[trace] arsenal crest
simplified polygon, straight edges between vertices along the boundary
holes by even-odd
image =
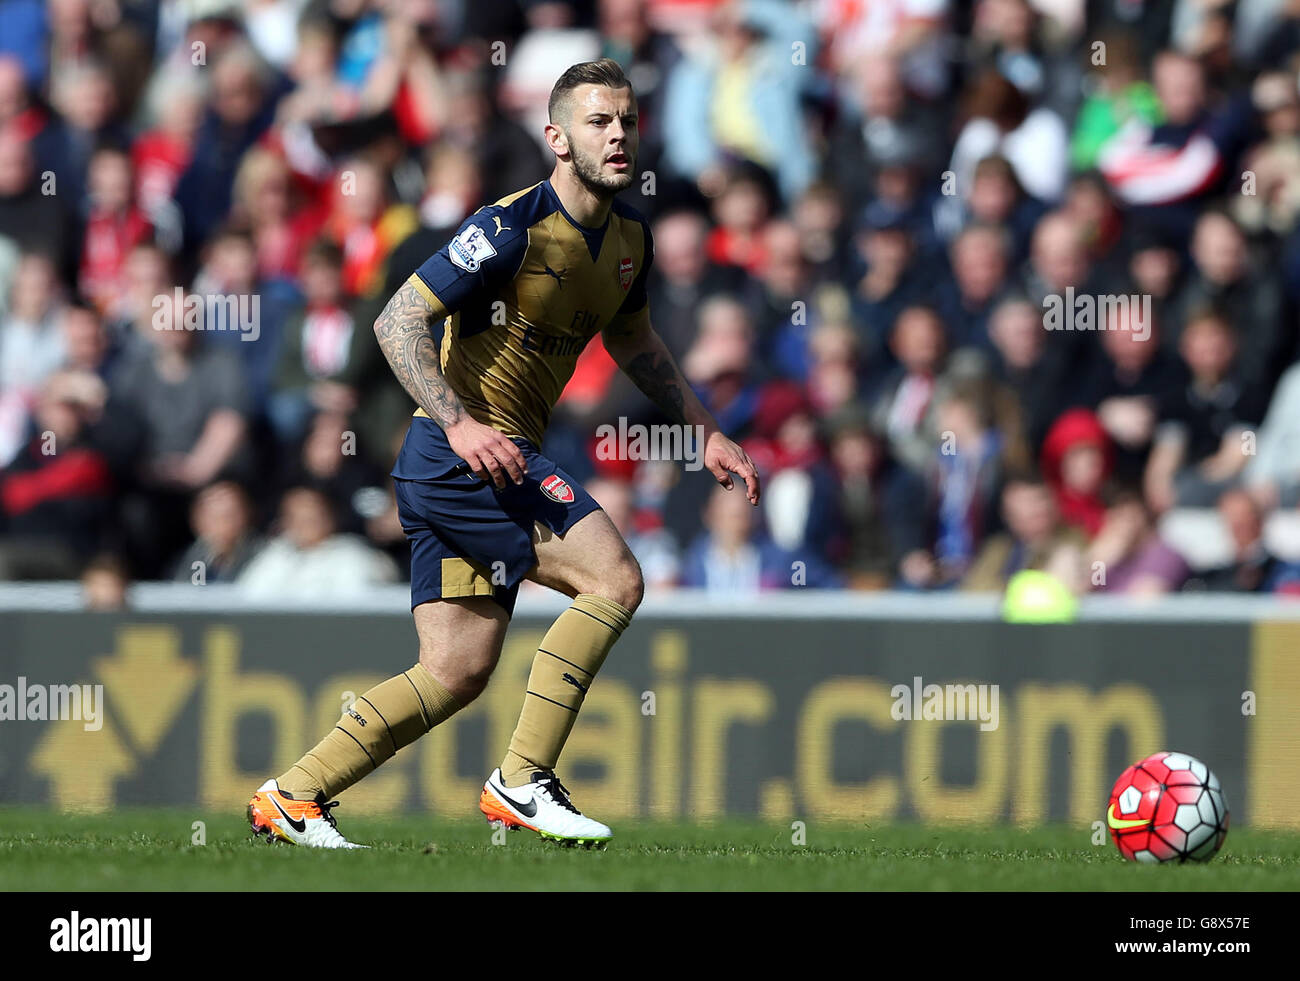
[[[625,291],[629,289],[633,279],[633,262],[631,257],[625,257],[620,260],[619,269],[619,277],[621,288]]]
[[[574,499],[573,489],[557,474],[552,474],[540,483],[540,488],[547,496],[560,503],[571,503]]]

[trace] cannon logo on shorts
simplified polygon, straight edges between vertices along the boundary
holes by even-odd
[[[553,474],[543,480],[540,485],[541,489],[547,496],[560,503],[571,503],[574,499],[573,489],[557,474]]]

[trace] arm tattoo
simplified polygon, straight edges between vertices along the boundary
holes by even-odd
[[[683,425],[687,422],[684,409],[684,398],[682,388],[683,379],[671,358],[652,351],[645,351],[635,356],[624,368],[625,372],[648,398],[675,423]]]
[[[410,283],[405,283],[391,298],[375,322],[374,329],[379,345],[399,382],[415,402],[432,418],[445,428],[461,420],[466,414],[462,403],[441,372],[438,352],[429,329],[434,309]]]

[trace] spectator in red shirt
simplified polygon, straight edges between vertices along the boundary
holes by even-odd
[[[178,81],[168,86],[165,96],[157,98],[156,124],[136,138],[131,148],[131,155],[136,174],[137,202],[155,224],[165,224],[173,236],[179,234],[179,216],[175,214],[171,199],[192,157],[196,132],[203,109],[202,92],[196,83],[183,84]]]
[[[1041,469],[1055,496],[1062,519],[1065,523],[1079,528],[1091,536],[1099,531],[1106,517],[1106,507],[1102,499],[1101,490],[1113,467],[1113,449],[1111,441],[1100,421],[1090,409],[1076,408],[1066,412],[1058,418],[1049,431],[1043,446]]]
[[[349,415],[361,407],[365,395],[374,388],[383,364],[368,324],[360,317],[360,309],[344,287],[345,267],[341,250],[331,241],[317,241],[303,259],[303,286],[306,304],[286,320],[279,361],[267,410],[276,435],[283,443],[293,443],[305,436],[313,411],[327,411]]]
[[[713,215],[717,225],[707,238],[707,258],[716,265],[740,267],[755,275],[761,267],[763,259],[763,230],[771,215],[772,201],[770,189],[760,174],[752,168],[737,168],[728,178],[724,188],[714,203]]]
[[[0,549],[0,579],[46,579],[75,578],[84,562],[99,547],[111,509],[113,482],[106,457],[86,439],[86,420],[93,407],[85,403],[83,388],[56,374],[43,389],[36,412],[37,433],[0,476],[0,510],[3,514],[5,536]]]
[[[366,297],[376,294],[382,288],[384,270],[389,254],[419,226],[416,212],[408,205],[390,204],[386,188],[385,174],[379,165],[367,159],[353,158],[345,163],[339,175],[333,211],[329,224],[329,235],[342,247],[344,254],[343,280],[346,290],[352,295]]]
[[[246,154],[236,173],[232,217],[250,229],[256,246],[260,277],[267,279],[293,278],[298,275],[301,258],[307,246],[320,230],[329,213],[329,207],[319,197],[321,192],[309,179],[297,177],[279,153],[266,147],[255,147]]]
[[[48,115],[44,110],[32,104],[29,98],[21,62],[11,55],[0,55],[0,127],[7,127],[23,140],[31,140],[43,129],[48,121]]]
[[[103,313],[109,311],[124,287],[123,270],[126,257],[132,248],[150,235],[151,227],[143,212],[136,203],[132,188],[133,176],[130,158],[124,151],[113,148],[100,148],[91,159],[88,174],[89,209],[79,268],[78,286],[82,294]]]

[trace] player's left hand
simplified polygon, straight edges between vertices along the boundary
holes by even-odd
[[[760,498],[760,481],[756,467],[742,447],[718,431],[714,431],[707,439],[703,463],[725,489],[732,490],[734,483],[731,473],[744,480],[746,487],[746,496],[751,504],[757,506]]]

